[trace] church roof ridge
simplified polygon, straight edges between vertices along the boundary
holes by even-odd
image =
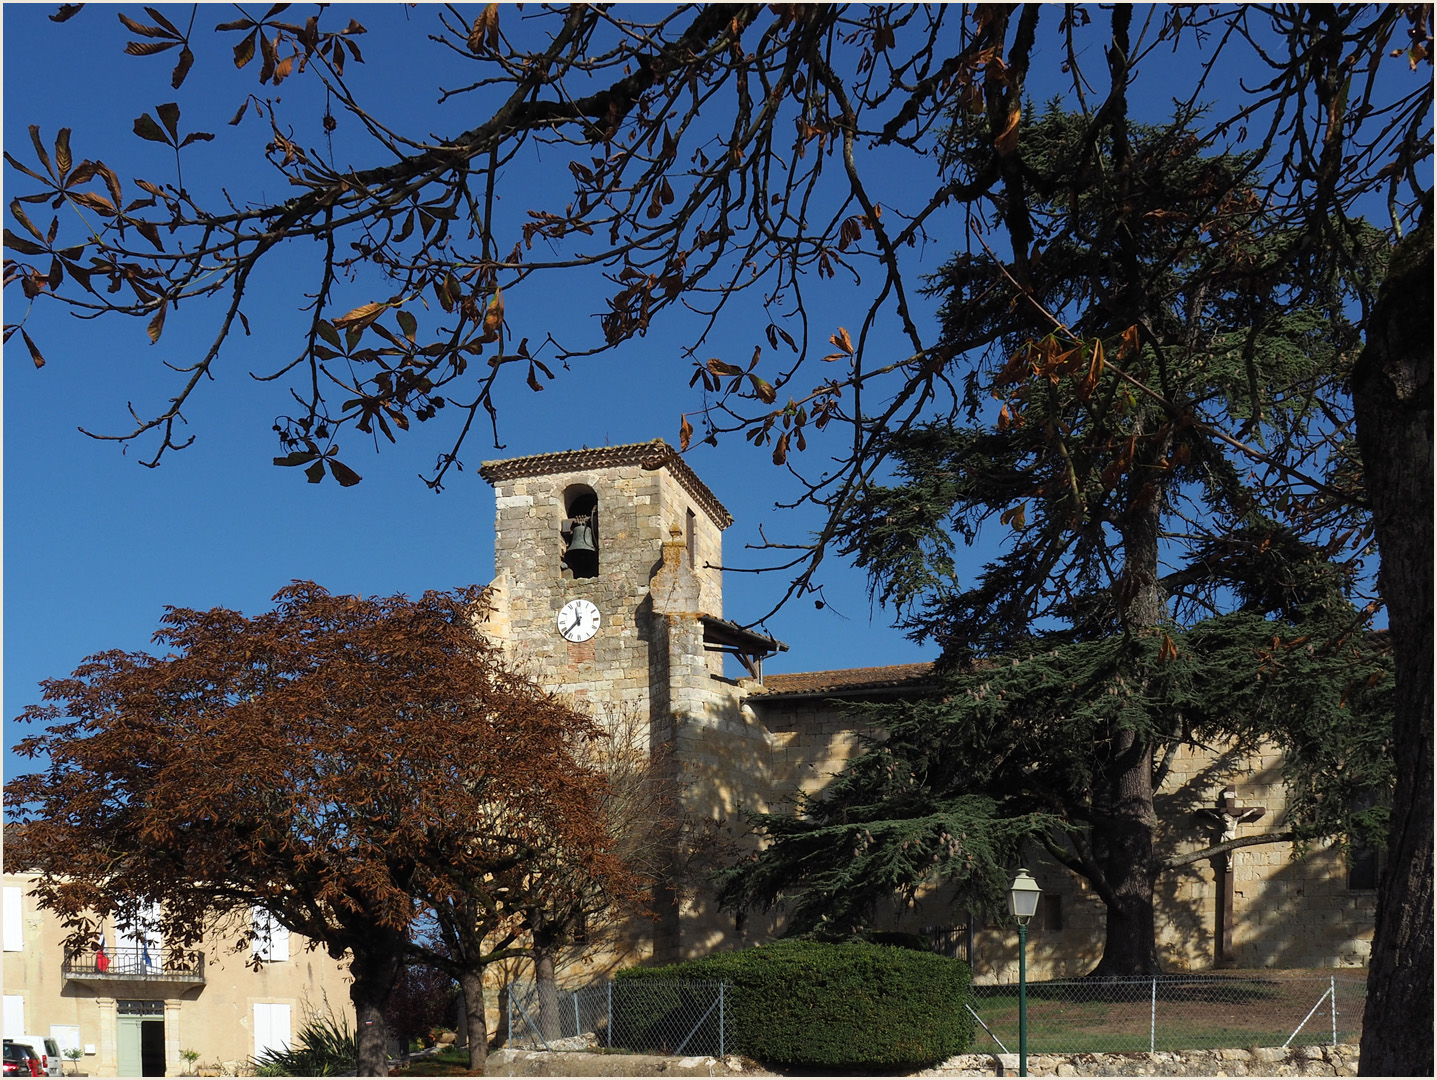
[[[660,438],[646,442],[551,452],[522,457],[481,462],[479,475],[491,484],[512,479],[637,464],[648,471],[667,467],[678,482],[705,510],[721,529],[729,527],[735,519],[682,457],[664,440]]]
[[[771,695],[806,695],[897,687],[912,683],[919,683],[931,677],[935,666],[932,661],[872,667],[783,674],[765,674],[763,681],[764,689]]]

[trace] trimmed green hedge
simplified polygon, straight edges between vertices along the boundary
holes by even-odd
[[[785,941],[659,968],[632,968],[618,972],[615,978],[631,985],[646,981],[671,984],[678,980],[726,982],[726,1009],[732,1049],[767,1064],[793,1066],[916,1068],[929,1065],[965,1051],[972,1043],[975,1025],[967,1008],[972,972],[962,961],[907,949],[861,943],[834,944],[795,940]]]

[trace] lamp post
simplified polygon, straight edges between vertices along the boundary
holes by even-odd
[[[1019,1076],[1027,1077],[1026,970],[1026,926],[1036,911],[1041,890],[1026,868],[1020,868],[1008,892],[1010,914],[1017,920],[1019,932]]]

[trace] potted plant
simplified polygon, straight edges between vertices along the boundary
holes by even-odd
[[[183,1075],[190,1076],[194,1075],[195,1064],[200,1056],[198,1051],[191,1049],[182,1049],[179,1056],[185,1061],[185,1070]]]
[[[78,1047],[69,1047],[64,1050],[64,1056],[72,1063],[71,1068],[71,1075],[78,1075],[78,1063],[84,1052]]]

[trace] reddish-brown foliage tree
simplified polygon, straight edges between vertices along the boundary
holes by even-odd
[[[386,1010],[389,1030],[407,1051],[408,1041],[413,1040],[427,1046],[436,1030],[453,1028],[455,1020],[455,1006],[459,991],[453,979],[445,973],[427,965],[407,964],[397,980]]]
[[[48,758],[48,768],[7,784],[6,799],[18,810],[9,859],[39,872],[39,901],[62,917],[76,946],[92,938],[94,920],[158,900],[166,939],[186,945],[234,912],[258,906],[337,957],[349,955],[362,1075],[385,1075],[384,1008],[426,907],[521,891],[529,864],[558,850],[580,872],[621,877],[598,807],[604,778],[575,757],[575,747],[595,733],[590,720],[506,668],[473,628],[484,593],[471,587],[419,598],[335,596],[310,583],[296,583],[278,593],[274,610],[249,618],[229,610],[169,610],[155,639],[165,656],[113,651],[90,657],[72,676],[43,683],[45,704],[28,707],[20,720],[48,728],[20,743],[21,754]],[[482,1004],[470,1043],[484,1044]]]

